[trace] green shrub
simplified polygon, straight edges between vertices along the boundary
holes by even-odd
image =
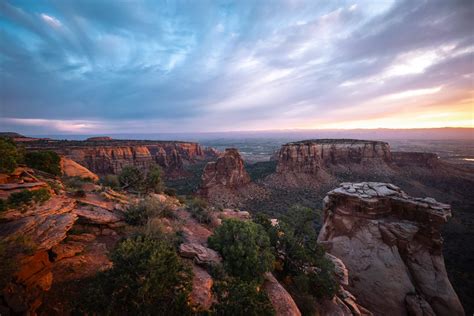
[[[267,234],[261,225],[248,221],[241,221],[233,219],[223,220],[223,224],[214,231],[214,234],[209,237],[208,242],[209,246],[222,254],[224,268],[230,275],[241,278],[242,280],[249,281],[261,280],[263,273],[271,270],[274,258],[270,248],[270,240]]]
[[[212,306],[213,311],[218,315],[239,316],[255,316],[276,315],[272,305],[265,292],[261,288],[258,283],[252,282],[247,282],[234,278],[229,278],[223,281],[216,281],[213,286],[213,292],[215,293],[218,302]]]
[[[17,147],[15,143],[12,139],[8,138],[0,138],[0,172],[9,173],[13,171],[17,166],[17,165],[23,161],[24,155],[23,150]]]
[[[34,152],[30,152],[26,153],[25,158],[25,162],[29,167],[52,174],[57,176],[61,175],[60,158],[58,154],[52,151],[38,151]]]
[[[142,225],[146,224],[149,219],[155,217],[161,217],[174,218],[175,214],[170,204],[166,202],[160,202],[157,198],[151,197],[147,197],[146,199],[142,200],[137,204],[130,206],[125,215],[125,219],[128,224],[136,226]]]
[[[118,176],[116,175],[109,174],[109,175],[104,176],[100,181],[103,186],[105,186],[109,187],[113,189],[118,189],[120,188],[120,184]]]
[[[295,288],[300,295],[311,295],[317,298],[332,298],[336,292],[337,286],[332,262],[325,257],[325,252],[323,248],[317,244],[317,236],[314,226],[317,216],[317,212],[305,207],[295,206],[288,211],[288,215],[280,219],[278,227],[272,227],[269,233],[271,237],[273,247],[278,254],[284,254],[283,262],[281,263],[283,278],[291,280]],[[314,269],[308,269],[308,267],[314,267]]]
[[[192,200],[188,201],[187,206],[187,208],[191,214],[193,218],[194,218],[200,223],[206,224],[210,224],[211,223],[213,219],[212,212],[208,209],[208,205],[206,201],[202,199],[198,198],[193,198]]]
[[[7,201],[6,201],[2,199],[0,199],[0,212],[5,211],[7,208]]]
[[[78,308],[81,313],[101,315],[190,315],[191,313],[187,300],[192,287],[192,272],[189,266],[178,255],[172,245],[165,241],[140,236],[127,239],[120,243],[112,253],[111,258],[113,265],[111,269],[100,273],[94,278],[81,296]]]
[[[152,166],[148,171],[145,178],[144,183],[145,192],[153,192],[158,193],[163,192],[164,188],[164,183],[162,179],[162,172],[160,167],[158,166]]]
[[[33,200],[36,202],[42,203],[50,199],[51,197],[51,195],[48,189],[44,188],[39,189],[34,191],[31,191],[33,195]]]
[[[133,190],[131,191],[141,192],[143,189],[144,181],[144,177],[142,172],[137,167],[131,166],[127,166],[123,168],[118,177],[119,183],[122,189]]]
[[[12,193],[9,197],[7,201],[9,207],[16,208],[21,206],[27,204],[34,202],[42,203],[50,199],[51,196],[49,191],[45,187],[37,190],[31,191],[25,189],[19,192]]]

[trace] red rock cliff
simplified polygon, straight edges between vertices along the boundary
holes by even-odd
[[[250,177],[244,167],[244,163],[237,149],[233,148],[226,149],[225,153],[218,158],[216,162],[211,162],[206,165],[202,177],[202,188],[207,189],[215,187],[223,187],[231,189],[235,189],[243,186],[251,182]]]
[[[441,226],[452,216],[449,205],[441,204],[430,198],[412,198],[392,184],[367,182],[369,183],[344,183],[338,188],[330,192],[324,200],[324,224],[317,241],[326,246],[328,252],[342,260],[350,273],[347,288],[357,299],[362,304],[376,315],[386,315],[388,310],[392,315],[464,315],[463,308],[447,276],[442,251]]]
[[[142,169],[147,169],[154,164],[154,160],[150,152],[146,146],[98,146],[96,147],[83,147],[63,148],[60,152],[69,158],[84,166],[95,173],[102,174],[118,174],[126,165],[132,165]]]
[[[363,165],[391,163],[391,156],[389,144],[384,142],[374,141],[335,139],[321,139],[319,140],[312,140],[290,143],[283,145],[276,156],[278,161],[277,172],[282,173],[289,172],[313,174],[318,173],[320,169],[334,165],[362,164]]]
[[[41,149],[54,150],[59,154],[67,157],[96,173],[101,174],[115,174],[120,172],[124,166],[132,165],[142,169],[147,169],[156,162],[168,173],[182,171],[185,163],[193,163],[199,160],[207,160],[217,158],[218,152],[212,148],[207,148],[203,149],[198,143],[187,142],[127,140],[105,140],[93,138],[93,141],[88,140],[84,141],[55,141],[57,140],[31,142],[26,148],[33,150]]]

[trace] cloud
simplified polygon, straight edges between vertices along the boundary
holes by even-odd
[[[208,131],[335,126],[353,120],[361,127],[369,120],[392,121],[404,119],[393,109],[409,107],[423,117],[436,117],[432,107],[463,113],[461,100],[472,99],[474,39],[472,19],[474,8],[469,1],[356,1],[346,1],[321,3],[292,1],[259,2],[241,1],[233,3],[208,1],[159,3],[152,1],[51,1],[42,2],[3,1],[0,5],[0,118],[8,119],[8,127],[21,131],[68,132]],[[453,120],[453,124],[462,121],[457,116]]]
[[[48,24],[53,27],[55,27],[57,28],[61,26],[62,25],[60,21],[57,19],[53,17],[43,13],[40,15],[43,20]]]

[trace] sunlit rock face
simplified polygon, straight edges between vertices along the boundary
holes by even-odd
[[[230,189],[236,189],[250,183],[251,179],[244,167],[244,162],[236,148],[226,149],[225,153],[218,158],[216,162],[211,162],[206,165],[202,177],[202,189],[211,189],[215,187],[224,187]]]
[[[201,161],[216,159],[220,155],[218,151],[212,148],[205,148],[197,143],[191,142],[157,141],[127,140],[114,140],[107,137],[99,137],[81,141],[59,141],[51,140],[45,141],[41,140],[33,141],[28,143],[27,149],[32,150],[40,150],[45,149],[52,150],[65,157],[74,161],[95,173],[100,175],[107,174],[118,174],[126,166],[134,166],[140,169],[145,170],[156,164],[162,167],[165,172],[169,175],[177,175],[183,173],[185,165]]]
[[[98,146],[94,147],[66,148],[62,150],[66,156],[91,170],[92,171],[99,174],[118,174],[125,166],[132,165],[142,169],[147,169],[154,164],[154,160],[146,146]]]
[[[392,159],[388,143],[377,141],[351,140],[338,139],[322,139],[318,140],[311,140],[289,143],[282,146],[276,157],[278,161],[277,170],[278,174],[287,172],[313,174],[317,174],[321,169],[335,165],[348,165],[353,164],[364,165],[383,164],[390,163]]]
[[[344,183],[338,188],[330,192],[324,200],[324,223],[317,241],[326,247],[329,253],[341,259],[349,271],[349,283],[346,287],[357,299],[360,303],[376,315],[386,315],[388,310],[394,315],[465,315],[462,306],[447,276],[442,251],[441,227],[451,216],[450,206],[440,203],[430,198],[412,198],[392,184],[367,182],[365,183]]]

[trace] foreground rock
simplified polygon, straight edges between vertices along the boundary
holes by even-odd
[[[99,180],[99,177],[88,169],[84,167],[76,162],[66,157],[61,157],[61,159],[60,164],[63,175],[70,177],[79,177],[85,179],[90,179],[94,181],[95,182]]]
[[[275,310],[276,316],[300,316],[301,314],[296,304],[291,296],[285,289],[276,279],[270,272],[265,274],[265,279],[263,287]]]
[[[341,259],[349,271],[349,283],[344,287],[352,293],[362,305],[366,307],[376,315],[385,315],[389,310],[394,315],[464,315],[463,308],[447,277],[442,251],[441,227],[451,216],[450,207],[429,198],[412,198],[392,184],[367,182],[369,183],[344,183],[338,188],[330,192],[324,201],[324,224],[317,241],[326,246],[329,253]]]

